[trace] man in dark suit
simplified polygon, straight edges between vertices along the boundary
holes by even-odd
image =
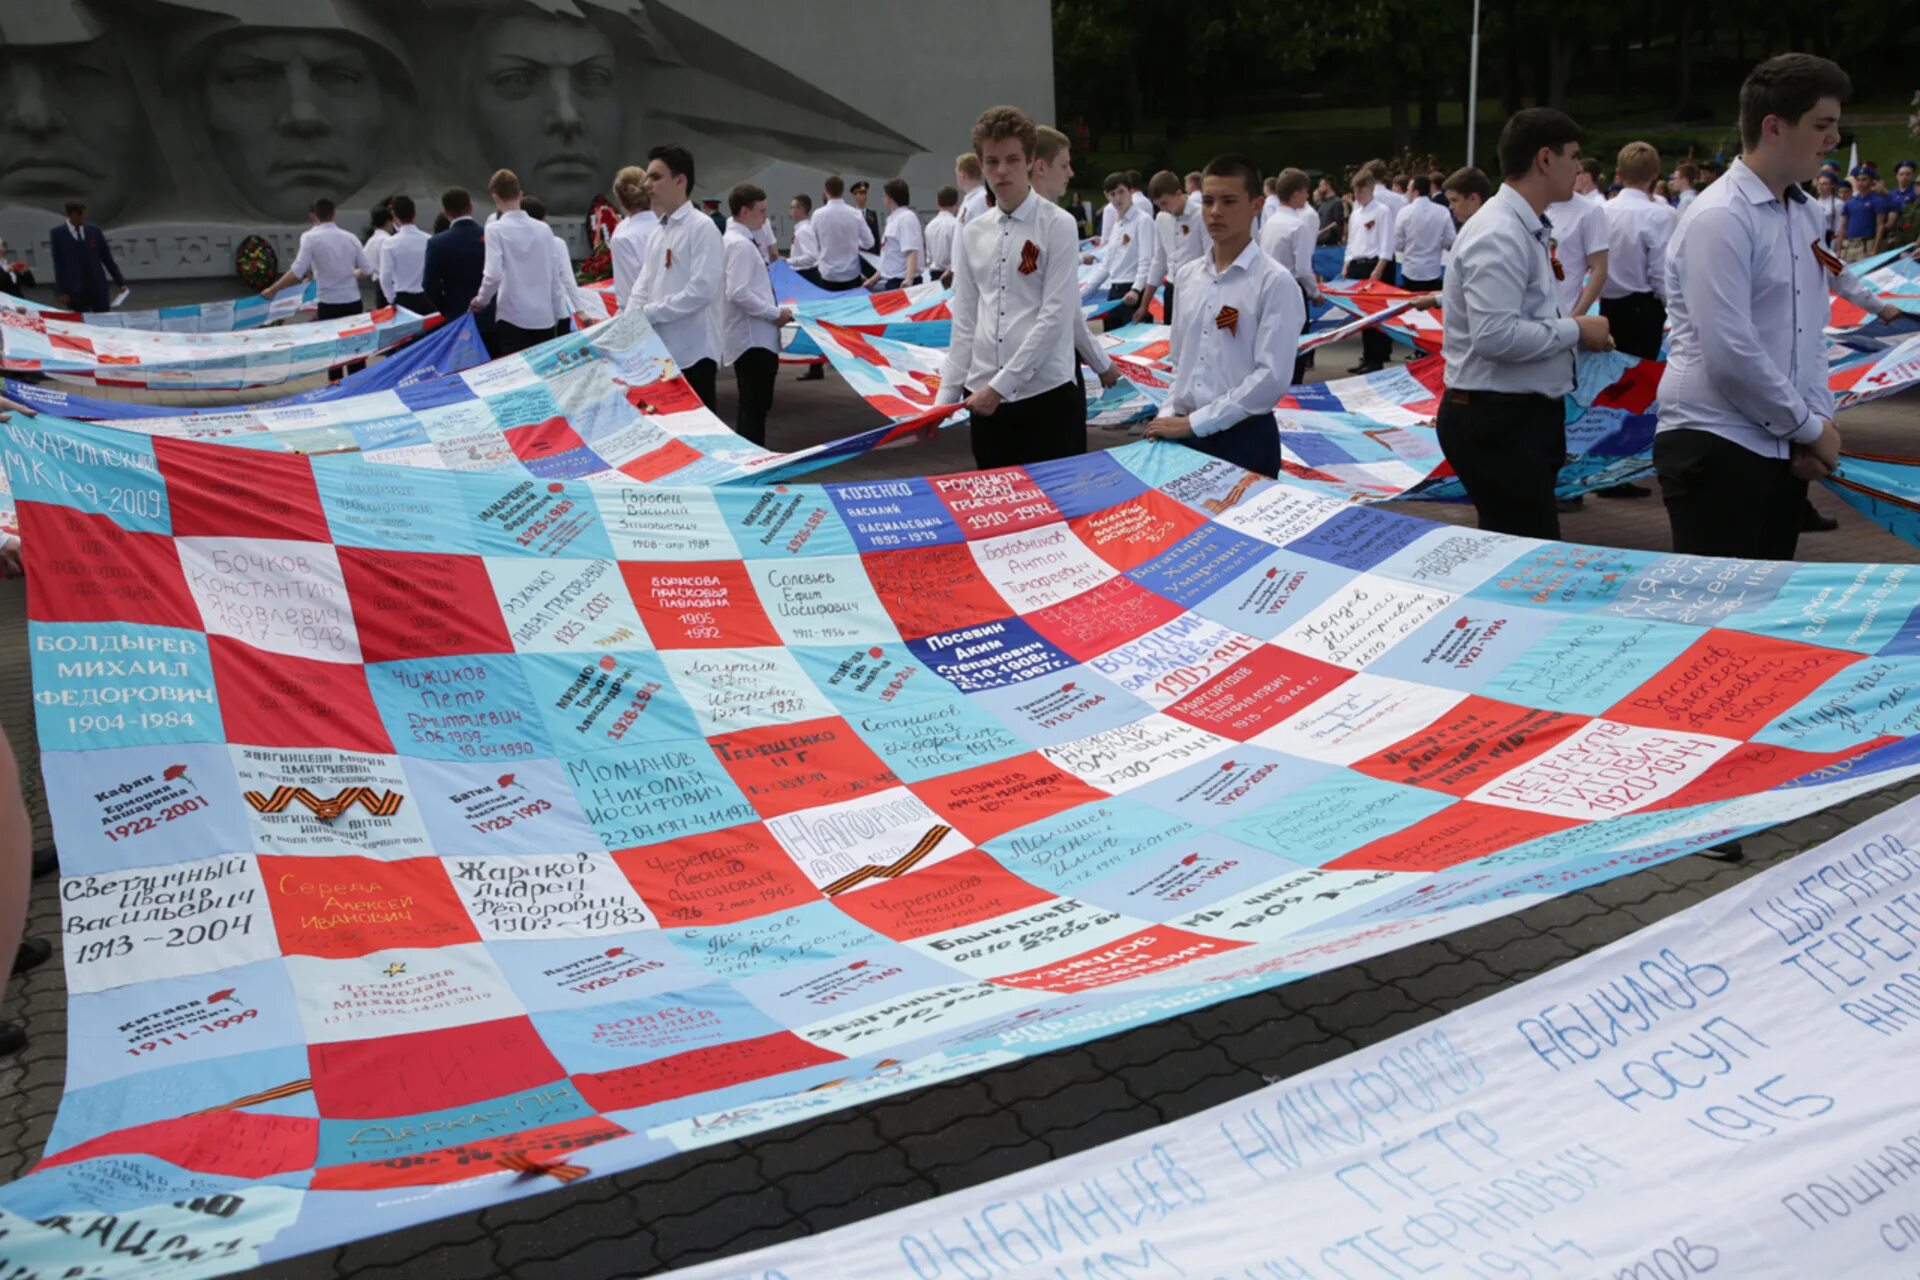
[[[443,211],[451,221],[446,230],[431,236],[425,254],[423,289],[439,312],[451,323],[468,313],[471,302],[480,289],[485,260],[484,233],[474,218],[471,195],[465,188],[451,187],[442,196]],[[484,338],[492,330],[495,312],[491,305],[476,317]]]
[[[872,235],[873,251],[877,254],[882,245],[884,237],[881,223],[876,212],[868,208],[869,183],[865,180],[860,180],[853,183],[849,189],[853,199],[854,206],[866,223]],[[866,264],[862,262],[862,276],[866,274]]]
[[[110,308],[109,275],[115,285],[125,287],[125,280],[112,255],[105,236],[97,226],[85,221],[86,205],[70,200],[65,206],[67,218],[50,231],[57,300],[62,307],[78,312],[105,311]]]

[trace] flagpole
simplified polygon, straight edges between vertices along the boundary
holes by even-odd
[[[1475,140],[1477,120],[1479,39],[1480,35],[1480,0],[1474,0],[1470,44],[1470,66],[1467,110],[1466,167],[1473,167],[1475,162]]]

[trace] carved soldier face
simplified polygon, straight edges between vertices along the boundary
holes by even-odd
[[[475,52],[474,109],[486,168],[508,167],[519,175],[526,189],[544,200],[551,212],[584,213],[597,193],[610,164],[620,157],[623,105],[616,91],[616,55],[606,35],[588,22],[514,14],[494,20],[481,32]]]
[[[138,175],[147,174],[150,162],[142,158],[149,137],[140,121],[145,117],[118,54],[103,39],[67,45],[0,47],[0,203],[19,203],[58,209],[70,198],[86,199],[96,220],[109,221],[122,209]]]
[[[243,197],[269,216],[290,221],[302,220],[315,197],[343,199],[361,187],[382,165],[390,132],[388,94],[367,48],[352,37],[325,31],[251,31],[225,39],[210,60],[203,89],[207,127],[226,172]]]

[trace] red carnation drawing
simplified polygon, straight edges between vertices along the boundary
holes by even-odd
[[[163,774],[163,779],[170,782],[184,778],[187,773],[187,766],[180,764],[175,764],[167,767]]]
[[[508,773],[500,776],[497,780],[497,785],[502,788],[512,786],[516,784],[516,774]]]
[[[213,1005],[225,1001],[229,1001],[243,1008],[247,1006],[237,998],[236,989],[228,988],[215,992],[206,999],[207,1005]]]

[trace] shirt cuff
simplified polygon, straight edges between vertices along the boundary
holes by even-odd
[[[1003,400],[1012,400],[1017,398],[1018,393],[1025,390],[1030,379],[1029,375],[1003,369],[991,379],[989,384],[1000,396]]]
[[[1558,349],[1568,349],[1577,346],[1579,341],[1579,327],[1576,320],[1570,317],[1562,317],[1552,322],[1554,329]]]
[[[1817,414],[1807,411],[1806,420],[1786,437],[1790,442],[1810,445],[1819,440],[1824,433],[1825,421]]]
[[[934,402],[935,407],[961,403],[963,398],[959,384],[948,378],[943,378],[941,388],[936,394]]]

